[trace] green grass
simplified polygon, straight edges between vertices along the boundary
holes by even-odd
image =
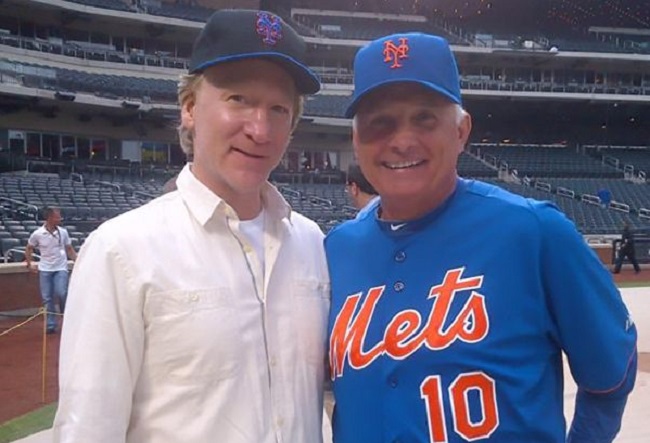
[[[8,443],[28,436],[43,430],[51,428],[56,410],[56,403],[51,404],[40,408],[32,412],[11,420],[0,425],[0,443]]]
[[[650,287],[650,281],[644,281],[646,282],[641,281],[643,282],[631,282],[617,283],[618,288],[626,288],[645,287]]]

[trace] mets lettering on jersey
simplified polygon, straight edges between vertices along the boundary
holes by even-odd
[[[389,321],[383,340],[366,352],[362,349],[370,322],[377,302],[384,292],[385,287],[377,287],[369,289],[368,294],[355,317],[361,294],[352,295],[347,298],[335,321],[330,340],[331,379],[342,375],[347,355],[351,367],[357,369],[365,368],[380,355],[385,354],[396,359],[404,359],[423,346],[433,350],[445,349],[458,339],[468,343],[476,343],[485,337],[488,332],[489,324],[483,295],[473,290],[481,287],[483,276],[462,278],[463,268],[448,271],[443,282],[431,288],[428,298],[432,300],[429,318],[424,325],[419,312],[410,309],[400,312]],[[447,323],[452,300],[457,292],[471,290],[471,294],[460,313],[446,329],[442,327]]]
[[[330,359],[332,380],[343,375],[346,359],[351,368],[360,369],[368,366],[382,354],[398,360],[407,358],[423,346],[433,351],[447,348],[458,340],[468,343],[477,343],[487,335],[489,330],[489,320],[483,295],[473,290],[481,288],[483,276],[463,278],[463,268],[448,270],[442,283],[431,288],[427,297],[432,300],[429,318],[424,323],[419,312],[409,309],[401,311],[389,320],[381,341],[367,350],[362,349],[367,342],[366,338],[376,305],[384,292],[385,286],[371,288],[360,307],[359,303],[362,293],[351,295],[345,301],[335,320],[330,337]],[[449,389],[454,408],[455,432],[467,439],[472,440],[489,437],[498,425],[494,381],[484,373],[474,372],[459,375]],[[428,411],[430,442],[447,442],[447,436],[441,400],[441,378],[434,375],[424,379],[419,389]],[[472,420],[467,403],[468,393],[475,389],[482,399],[483,415],[477,420]],[[472,291],[460,312],[450,321],[450,307],[456,294],[464,291]]]

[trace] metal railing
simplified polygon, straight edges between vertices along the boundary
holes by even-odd
[[[39,217],[39,209],[36,205],[26,203],[22,201],[7,197],[0,196],[0,202],[5,202],[9,203],[9,211],[17,214],[26,215],[34,220],[38,221]]]

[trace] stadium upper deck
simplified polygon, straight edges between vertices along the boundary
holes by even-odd
[[[249,1],[245,0],[5,0],[0,3],[0,145],[57,162],[71,156],[126,159],[127,144],[162,144],[166,155],[143,154],[137,159],[158,158],[165,162],[183,161],[169,146],[176,140],[175,84],[179,74],[184,70],[197,29],[215,7],[273,8],[294,24],[310,45],[310,64],[323,76],[325,91],[307,101],[306,113],[283,167],[294,173],[310,174],[321,165],[344,169],[351,156],[348,121],[341,118],[351,91],[351,63],[354,53],[365,40],[393,31],[418,30],[445,35],[452,43],[461,68],[464,105],[474,117],[473,142],[494,146],[495,164],[485,167],[485,159],[475,154],[464,157],[462,168],[468,176],[496,177],[503,165],[547,179],[562,177],[615,177],[622,182],[626,162],[636,172],[647,169],[646,161],[628,160],[627,150],[613,149],[610,157],[620,158],[621,166],[603,165],[585,155],[582,145],[620,145],[645,146],[650,138],[650,95],[649,6],[644,2],[570,0],[556,1],[466,1],[328,0],[328,11],[321,10],[323,3],[312,0]],[[529,172],[511,159],[512,152],[498,149],[517,144],[552,144],[564,147],[574,163],[562,170],[538,163]],[[14,138],[16,134],[26,134],[25,142]],[[519,193],[530,191],[521,185]]]
[[[311,63],[322,75],[326,83],[344,84],[334,91],[326,87],[323,100],[317,98],[310,107],[315,117],[339,117],[349,91],[351,58],[361,41],[345,38],[346,27],[371,39],[390,25],[395,29],[438,30],[461,43],[456,49],[463,76],[463,86],[468,107],[493,99],[557,102],[564,101],[603,103],[647,104],[650,99],[650,58],[642,54],[644,48],[635,46],[639,53],[625,54],[583,52],[547,51],[550,39],[537,37],[533,41],[513,34],[506,38],[480,30],[494,28],[497,6],[471,12],[470,2],[460,11],[450,12],[449,2],[435,2],[437,10],[426,9],[418,2],[393,2],[388,1],[354,2],[355,13],[293,8],[293,17],[312,45]],[[29,88],[97,93],[107,98],[115,97],[118,107],[124,99],[145,103],[151,101],[173,103],[174,81],[185,66],[193,38],[200,24],[183,18],[189,11],[209,13],[209,5],[223,5],[225,2],[187,1],[59,0],[50,1],[38,0],[5,0],[1,7],[8,13],[0,15],[0,44],[4,44],[4,83],[20,83]],[[539,29],[550,29],[552,9],[547,9],[544,21]],[[279,6],[310,6],[310,2],[298,1],[293,3],[284,1]],[[164,9],[172,17],[177,10],[176,18],[162,18],[156,14]],[[523,10],[514,8],[512,14],[527,20]],[[502,34],[509,32],[510,19],[501,24]],[[610,43],[597,43],[599,50],[608,50]],[[408,15],[393,15],[397,4],[400,12],[413,12]],[[623,42],[618,49],[626,51],[632,49]],[[50,68],[50,70],[30,69],[30,65]],[[34,20],[33,8],[39,9],[38,20]],[[612,25],[619,22],[597,22],[602,25]],[[602,13],[598,17],[616,17]],[[461,31],[459,25],[468,26]]]

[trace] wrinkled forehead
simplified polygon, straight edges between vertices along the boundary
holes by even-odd
[[[389,84],[382,86],[371,92],[361,100],[356,115],[360,117],[393,108],[398,105],[407,105],[433,107],[436,108],[440,107],[453,106],[453,103],[440,94],[437,93],[428,88],[416,83],[401,82],[399,83]]]
[[[278,64],[270,60],[260,58],[258,59],[247,59],[223,63],[207,68],[204,72],[206,80],[213,86],[226,88],[241,85],[255,83],[262,83],[271,87],[285,91],[292,95],[297,95],[297,90],[294,81],[290,74],[282,67]]]

